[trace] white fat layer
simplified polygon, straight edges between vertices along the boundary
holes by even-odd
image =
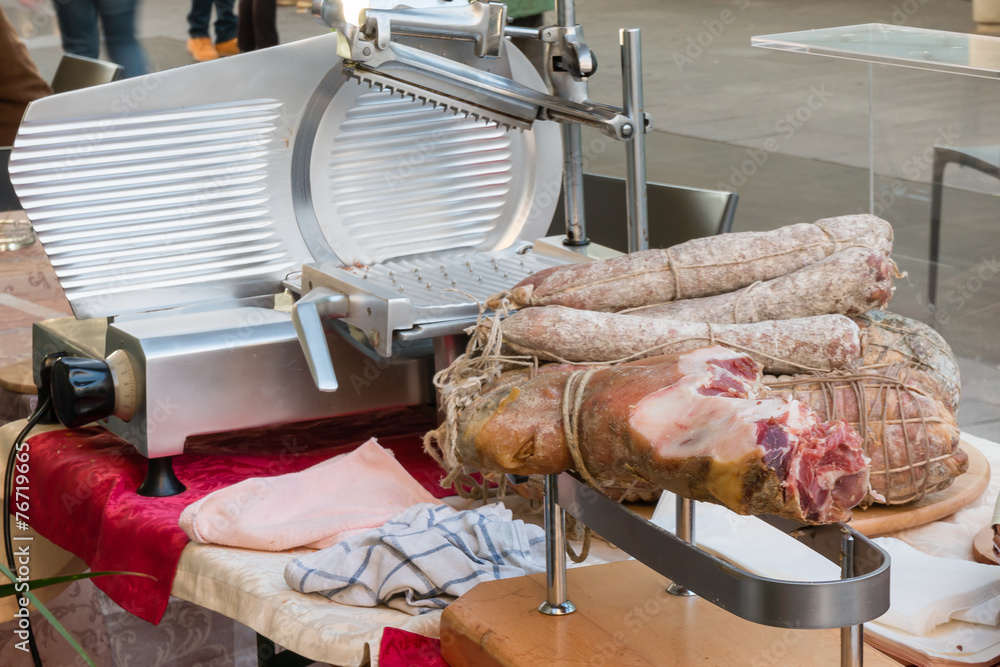
[[[633,407],[630,417],[631,428],[647,440],[663,458],[710,457],[721,462],[735,461],[760,448],[757,444],[757,421],[787,416],[789,430],[794,431],[806,426],[807,417],[798,401],[787,401],[783,399],[759,399],[759,377],[749,382],[736,377],[746,388],[751,398],[744,399],[721,396],[708,396],[698,393],[699,389],[708,385],[717,371],[706,362],[712,360],[738,358],[743,355],[718,346],[696,350],[680,357],[678,365],[683,377],[679,382],[649,395]]]

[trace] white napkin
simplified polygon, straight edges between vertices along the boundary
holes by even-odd
[[[695,502],[695,542],[698,547],[715,554],[753,573],[770,578],[792,581],[827,581],[840,579],[840,567],[797,540],[757,518],[738,515],[721,506],[708,503]],[[675,532],[676,495],[664,491],[655,509],[651,521],[667,531]]]
[[[913,648],[935,658],[974,665],[982,664],[995,659],[1000,653],[1000,628],[990,626],[953,620],[936,627],[925,636],[915,635],[874,621],[865,625],[866,634],[872,633]]]
[[[892,559],[890,586],[891,607],[888,612],[877,620],[881,624],[897,628],[916,635],[926,635],[934,628],[961,614],[964,620],[971,620],[984,613],[988,622],[996,623],[996,600],[1000,593],[1000,567],[927,555],[895,538],[877,538],[873,541],[888,552]],[[993,614],[987,611],[992,602]]]

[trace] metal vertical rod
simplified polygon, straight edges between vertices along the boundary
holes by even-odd
[[[580,125],[575,123],[561,124],[564,153],[563,178],[563,194],[566,230],[565,246],[581,246],[589,243],[586,234],[586,226],[583,181],[583,162],[582,133]],[[557,24],[565,28],[576,24],[574,0],[556,0]]]
[[[572,246],[587,245],[589,241],[586,236],[586,224],[584,202],[582,134],[580,124],[570,123],[561,125],[564,149],[563,182],[563,193],[566,229],[565,245]]]
[[[690,544],[695,544],[695,506],[693,500],[677,495],[676,500],[675,512],[676,514],[676,536]],[[685,587],[676,583],[671,583],[667,590],[668,593],[678,596],[694,596],[696,593]]]
[[[567,599],[566,568],[566,554],[563,510],[558,506],[557,483],[557,474],[547,474],[544,478],[543,516],[545,532],[547,599],[537,608],[543,614],[556,616],[569,614],[576,610],[575,605]]]
[[[555,9],[557,17],[557,21],[558,25],[564,27],[576,24],[575,9],[575,0],[555,0]]]
[[[619,32],[622,58],[624,112],[632,121],[632,134],[626,143],[626,154],[628,201],[628,236],[629,252],[648,249],[649,245],[648,226],[648,211],[646,187],[645,138],[645,120],[642,79],[641,41],[639,29],[624,29]]]
[[[863,625],[841,628],[841,667],[862,667],[864,646],[863,633]],[[854,569],[854,550],[855,542],[853,537],[848,531],[844,530],[841,543],[842,573],[842,579],[852,578],[855,574]]]

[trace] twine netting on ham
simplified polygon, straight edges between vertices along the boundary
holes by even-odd
[[[857,319],[862,331],[862,351],[860,367],[868,369],[883,369],[898,364],[904,364],[923,371],[934,380],[934,386],[926,389],[933,389],[941,400],[954,411],[958,409],[961,393],[959,368],[951,348],[939,333],[924,323],[889,312],[872,311]]]
[[[486,485],[491,481],[498,485],[497,495],[502,495],[508,486],[506,475],[480,471],[484,482],[478,484],[467,472],[458,449],[458,425],[460,412],[469,407],[488,390],[496,390],[504,372],[521,369],[527,378],[536,376],[541,364],[538,354],[511,354],[505,350],[501,321],[510,314],[509,301],[496,302],[496,309],[488,315],[481,309],[476,325],[467,331],[471,336],[465,352],[447,368],[437,373],[433,380],[445,418],[439,428],[424,435],[424,449],[447,473],[441,483],[443,487],[452,486],[461,497],[484,499],[488,497]],[[589,379],[596,370],[641,357],[642,353],[609,362],[574,362],[579,369],[564,389],[562,401],[562,419],[576,468],[587,483],[621,502],[641,501],[654,502],[662,490],[638,477],[624,485],[618,480],[597,480],[588,472],[580,454],[577,428],[581,397]],[[541,477],[533,476],[527,485],[514,486],[520,494],[541,497]],[[711,335],[703,344],[714,343]]]
[[[927,494],[947,487],[967,466],[967,457],[958,447],[958,429],[951,411],[927,390],[927,378],[919,371],[899,365],[816,376],[800,376],[789,378],[764,378],[771,394],[799,400],[809,405],[823,418],[846,420],[861,436],[865,453],[871,460],[871,493],[866,503],[902,504],[921,499]]]
[[[433,381],[439,397],[439,406],[445,417],[440,427],[425,434],[423,442],[424,450],[448,473],[441,483],[442,487],[454,486],[457,493],[464,497],[470,497],[465,489],[477,486],[466,473],[457,450],[459,413],[481,396],[484,389],[500,378],[503,371],[518,368],[537,369],[538,359],[527,355],[502,355],[502,341],[499,327],[494,327],[486,338],[474,335],[470,337],[465,353],[459,356],[451,365],[435,374]],[[490,317],[497,322],[510,313],[507,302],[500,302]],[[476,326],[468,331],[480,330],[483,324],[485,309],[481,306]],[[501,477],[500,484],[505,484],[505,478]]]

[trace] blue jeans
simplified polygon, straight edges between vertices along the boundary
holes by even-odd
[[[237,37],[237,30],[238,20],[234,12],[235,0],[192,0],[190,12],[187,17],[189,28],[189,34],[192,38],[209,37],[209,27],[213,4],[216,11],[216,20],[214,26],[216,43],[226,42]]]
[[[149,72],[145,54],[134,33],[138,0],[56,0],[55,4],[62,41],[63,50],[68,53],[93,58],[99,58],[100,46],[98,27],[98,18],[103,30],[106,47],[111,60],[124,68],[124,77],[140,76]]]

